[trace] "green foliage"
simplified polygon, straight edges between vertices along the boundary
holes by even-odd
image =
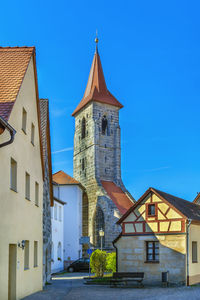
[[[97,249],[92,254],[90,260],[91,271],[98,277],[103,277],[104,273],[106,269],[106,259],[107,255],[106,251],[102,251]]]
[[[112,272],[116,272],[116,253],[114,252],[110,253],[108,253],[106,259],[106,270]]]

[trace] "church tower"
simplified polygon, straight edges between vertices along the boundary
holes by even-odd
[[[103,244],[103,249],[113,249],[112,242],[122,229],[116,223],[123,213],[134,204],[134,200],[123,185],[121,178],[121,153],[120,138],[119,111],[123,106],[108,90],[106,84],[97,45],[98,41],[96,37],[96,48],[84,96],[72,115],[75,119],[74,152],[74,178],[80,182],[85,187],[86,191],[83,202],[83,235],[89,235],[91,243],[96,247],[100,246],[99,230],[103,229],[104,233]]]

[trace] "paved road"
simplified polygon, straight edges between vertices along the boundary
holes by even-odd
[[[58,275],[52,278],[51,285],[47,285],[44,290],[40,292],[27,297],[22,300],[26,300],[82,300],[139,300],[137,299],[149,300],[200,300],[200,286],[189,287],[167,288],[156,287],[148,288],[143,288],[139,289],[135,288],[129,289],[112,288],[112,289],[108,286],[89,286],[83,284],[83,277],[87,275],[82,273],[74,273],[68,274]]]

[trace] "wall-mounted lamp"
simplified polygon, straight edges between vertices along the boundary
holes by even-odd
[[[101,239],[101,250],[102,252],[102,248],[103,242],[104,233],[103,229],[100,229],[99,231],[99,235]]]
[[[18,247],[22,248],[23,251],[25,247],[25,240],[22,240],[20,244],[20,242],[18,242]]]

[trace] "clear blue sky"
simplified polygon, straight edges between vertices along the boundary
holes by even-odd
[[[199,1],[159,1],[132,1],[104,1],[39,1],[5,1],[1,3],[0,20],[1,31],[0,40],[1,46],[30,45],[36,45],[39,91],[40,97],[47,97],[50,101],[52,154],[53,158],[53,171],[63,170],[72,176],[73,172],[73,145],[74,121],[71,114],[83,96],[95,48],[94,42],[96,27],[99,33],[99,50],[108,88],[124,106],[120,113],[120,121],[122,137],[122,177],[126,186],[136,199],[150,186],[154,187],[190,200],[194,198],[200,189],[200,34]],[[56,152],[66,148],[68,151]]]

